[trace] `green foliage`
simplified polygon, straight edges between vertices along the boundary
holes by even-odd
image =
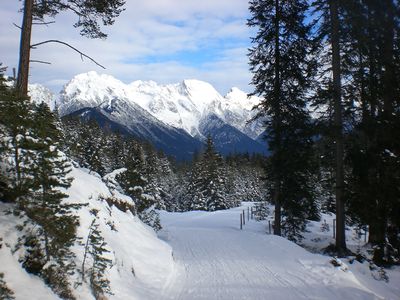
[[[33,14],[36,19],[43,21],[46,16],[54,17],[62,11],[72,11],[79,17],[77,22],[73,26],[77,28],[81,28],[81,35],[93,38],[105,38],[107,35],[101,31],[101,27],[100,24],[105,26],[114,24],[114,19],[123,11],[122,7],[126,1],[120,0],[96,0],[92,1],[82,0],[75,1],[67,0],[35,0],[34,3]]]

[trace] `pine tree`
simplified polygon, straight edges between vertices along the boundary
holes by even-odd
[[[145,175],[146,169],[145,163],[145,159],[142,147],[138,144],[132,141],[128,141],[126,153],[127,153],[125,164],[126,171],[120,174],[117,179],[121,186],[127,194],[134,199],[136,207],[137,212],[141,213],[152,206],[155,202],[154,198],[150,195],[146,194],[148,182],[148,180]]]
[[[207,139],[206,148],[200,157],[199,161],[195,162],[191,174],[191,179],[188,188],[188,193],[186,197],[188,204],[187,206],[189,210],[207,210],[212,211],[230,208],[229,199],[226,194],[226,176],[224,173],[225,168],[223,164],[223,159],[216,151],[210,135]]]
[[[309,8],[306,1],[252,0],[250,4],[250,11],[252,16],[248,21],[248,26],[257,28],[256,36],[252,40],[253,46],[249,51],[250,68],[253,73],[252,83],[255,87],[254,94],[261,96],[262,101],[258,108],[258,117],[267,117],[266,125],[269,149],[271,153],[266,170],[268,179],[271,183],[269,193],[275,206],[275,217],[274,234],[281,236],[282,208],[285,216],[285,232],[291,239],[298,239],[305,226],[305,207],[301,204],[312,197],[311,188],[309,180],[312,168],[311,164],[312,126],[306,106],[308,100],[307,95],[312,85],[316,65],[311,54],[315,46],[311,37],[311,25],[305,24],[306,13]]]
[[[58,188],[69,188],[72,178],[66,177],[70,171],[70,165],[58,150],[61,134],[55,117],[46,104],[41,104],[35,109],[34,116],[35,121],[33,130],[36,141],[34,150],[29,158],[28,167],[28,172],[32,189],[31,193],[24,204],[23,210],[34,227],[25,238],[25,245],[28,249],[27,254],[23,259],[23,266],[30,272],[41,275],[45,281],[57,294],[66,299],[73,299],[67,278],[74,268],[73,260],[74,256],[70,249],[76,239],[76,228],[78,224],[77,217],[72,213],[80,206],[65,203],[64,199],[68,196]]]
[[[1,181],[3,182],[5,197],[8,201],[15,202],[20,198],[27,194],[29,187],[25,174],[24,167],[24,160],[26,155],[32,147],[31,131],[32,121],[32,106],[28,98],[20,97],[9,81],[8,85],[3,75],[4,68],[0,72],[1,83],[0,81],[0,127],[1,135],[0,146],[1,170]]]
[[[349,38],[352,42],[346,51],[351,54],[345,63],[351,66],[347,74],[352,87],[345,90],[345,98],[350,99],[358,104],[355,109],[355,117],[353,128],[349,138],[349,147],[347,162],[351,172],[349,180],[350,186],[348,190],[349,204],[349,211],[351,215],[363,224],[369,224],[369,241],[374,247],[374,261],[379,264],[387,263],[392,261],[393,245],[400,245],[396,234],[389,233],[399,231],[399,223],[396,215],[399,210],[399,191],[394,187],[399,186],[399,171],[400,161],[398,157],[400,146],[395,133],[400,129],[399,103],[400,96],[399,92],[400,86],[398,82],[400,51],[396,38],[400,28],[399,20],[396,16],[396,1],[367,1],[363,2],[351,1],[343,3],[344,17],[346,21]]]
[[[103,256],[110,251],[106,247],[107,245],[102,236],[97,221],[98,217],[97,215],[98,211],[92,209],[91,213],[95,216],[90,226],[88,236],[86,241],[84,255],[81,269],[82,281],[86,281],[86,277],[89,277],[89,284],[95,299],[103,299],[104,295],[114,295],[111,291],[110,282],[107,278],[105,273],[112,265],[112,260],[109,259]],[[88,262],[90,257],[90,267],[86,270],[86,265]]]

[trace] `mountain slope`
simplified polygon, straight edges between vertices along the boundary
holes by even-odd
[[[247,136],[236,128],[224,122],[217,115],[211,114],[204,118],[200,122],[199,128],[202,133],[207,136],[210,135],[215,142],[215,146],[218,152],[224,155],[227,155],[231,153],[266,153],[267,149],[263,145]]]
[[[139,108],[136,110],[131,107],[126,110],[132,117],[128,121],[120,117],[120,110],[124,108],[116,106],[115,109],[98,107],[92,108],[84,108],[67,115],[72,117],[77,116],[86,121],[95,120],[100,126],[122,134],[126,136],[132,136],[137,139],[150,142],[155,147],[161,150],[167,155],[172,156],[180,160],[188,160],[192,159],[194,152],[203,147],[203,143],[192,137],[182,130],[173,128],[162,123],[150,116],[144,111]]]
[[[109,120],[124,127],[126,131],[138,138],[148,140],[156,147],[181,159],[186,159],[196,150],[200,150],[207,135],[211,134],[217,148],[225,154],[236,152],[255,152],[262,153],[266,151],[255,139],[262,131],[262,121],[247,123],[254,115],[252,109],[260,100],[255,97],[248,98],[246,94],[235,87],[223,98],[210,84],[196,80],[185,80],[180,84],[159,85],[154,82],[136,81],[130,84],[126,84],[108,75],[100,75],[94,72],[76,75],[64,88],[60,95],[59,108],[60,115],[76,114],[83,109],[91,109],[91,116],[96,119],[101,119],[99,114],[103,114]]]

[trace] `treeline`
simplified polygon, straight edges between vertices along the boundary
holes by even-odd
[[[115,178],[122,192],[132,197],[135,201],[139,215],[152,207],[172,211],[204,210],[211,211],[230,208],[239,205],[241,201],[265,201],[265,184],[261,179],[263,175],[262,162],[264,158],[258,155],[239,154],[230,156],[225,159],[216,152],[212,139],[209,137],[203,151],[194,154],[193,161],[187,162],[177,162],[172,158],[168,158],[161,152],[153,148],[151,144],[133,139],[100,127],[94,120],[83,120],[68,117],[63,119],[63,129],[66,141],[64,151],[81,166],[97,172],[101,177],[119,169]]]
[[[400,62],[400,10],[398,1],[319,0],[309,1],[251,0],[250,5],[251,17],[248,21],[248,25],[258,30],[252,40],[253,45],[249,52],[250,66],[253,76],[254,94],[261,96],[263,100],[258,109],[259,117],[266,118],[267,136],[271,154],[267,165],[268,193],[275,206],[275,234],[285,234],[300,238],[309,205],[313,200],[317,180],[317,190],[325,190],[334,203],[327,203],[337,215],[336,242],[336,252],[342,255],[346,253],[345,224],[349,220],[368,225],[374,260],[381,264],[394,262],[398,259],[400,218]]]

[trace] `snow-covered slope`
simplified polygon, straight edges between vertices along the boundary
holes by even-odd
[[[130,84],[125,84],[109,75],[101,75],[93,72],[76,75],[62,90],[60,100],[60,114],[65,115],[85,107],[94,107],[118,101],[122,101],[129,105],[138,105],[162,122],[171,126],[185,130],[192,136],[202,136],[199,126],[201,120],[211,114],[215,114],[223,121],[241,131],[253,139],[262,132],[262,124],[257,122],[247,126],[247,122],[254,114],[250,109],[260,101],[257,97],[247,98],[247,94],[234,87],[224,98],[208,83],[197,80],[185,80],[181,83],[176,84],[160,85],[152,81],[136,81]]]
[[[70,174],[74,179],[71,188],[67,190],[69,197],[68,202],[87,204],[78,211],[80,224],[78,234],[83,240],[87,239],[90,226],[94,216],[89,211],[93,209],[98,210],[98,224],[109,251],[107,257],[112,260],[112,266],[107,275],[111,285],[111,289],[114,295],[107,298],[124,300],[131,299],[145,300],[157,299],[157,295],[161,294],[163,286],[167,283],[174,266],[169,245],[158,239],[153,230],[143,223],[129,211],[123,212],[114,205],[110,206],[105,199],[110,198],[116,201],[132,204],[132,199],[107,186],[96,174],[91,174],[88,170],[74,167]],[[4,273],[4,278],[8,285],[15,293],[16,300],[28,300],[58,299],[46,285],[37,277],[29,274],[23,269],[18,261],[20,251],[13,252],[19,233],[15,226],[22,221],[14,216],[5,214],[6,209],[12,206],[0,203],[0,237],[4,238],[0,251],[0,273]],[[77,298],[87,300],[94,299],[87,284],[83,284],[75,289],[74,293]],[[80,245],[76,245],[73,250],[77,256],[76,265],[81,267],[84,248]]]

